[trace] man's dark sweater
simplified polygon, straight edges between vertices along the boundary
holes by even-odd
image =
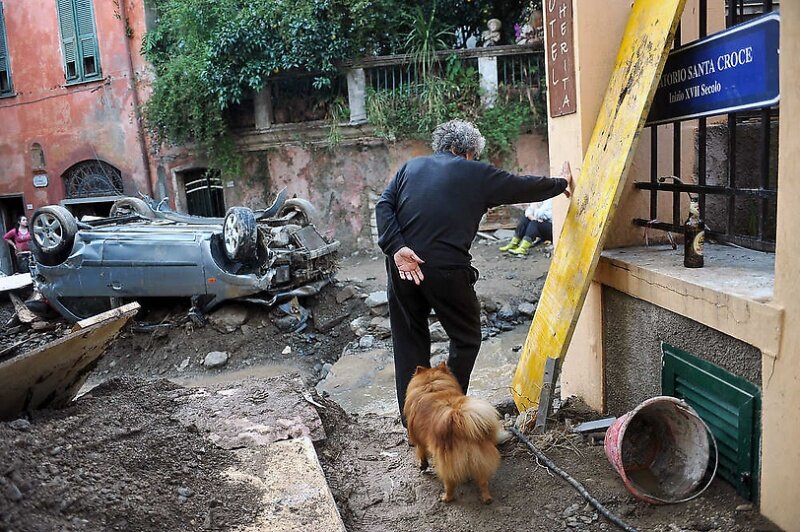
[[[412,159],[401,168],[381,196],[376,208],[380,248],[390,257],[402,247],[408,246],[424,261],[426,266],[437,267],[468,266],[472,260],[469,250],[476,235],[481,218],[489,208],[505,204],[542,201],[558,195],[568,187],[566,179],[535,176],[518,176],[478,161],[473,161],[448,153],[437,153],[431,156]]]

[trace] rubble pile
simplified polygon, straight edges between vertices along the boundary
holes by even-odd
[[[229,481],[224,472],[237,462],[233,453],[213,445],[194,428],[183,426],[176,421],[177,399],[186,393],[181,387],[164,381],[113,380],[99,386],[64,410],[37,412],[33,417],[0,424],[0,530],[53,530],[164,531],[229,530],[251,522],[260,509],[257,491],[250,484]]]
[[[529,321],[535,312],[538,301],[533,296],[517,304],[513,301],[497,302],[488,297],[480,297],[481,311],[481,327],[483,340],[496,336],[502,332],[509,331],[518,325]],[[370,311],[368,315],[359,316],[350,322],[350,328],[357,338],[358,347],[369,350],[381,341],[385,341],[391,337],[387,295],[385,291],[377,291],[366,295],[360,294]],[[436,317],[433,313],[430,319],[430,328],[431,340],[433,344],[449,342],[449,338]],[[358,293],[353,291],[353,286],[349,285],[340,291],[360,297]]]
[[[46,320],[30,313],[25,314],[22,319],[13,302],[9,301],[0,304],[0,322],[3,326],[0,330],[0,361],[40,347],[71,332],[70,325],[60,319]]]

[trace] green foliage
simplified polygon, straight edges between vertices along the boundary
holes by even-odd
[[[523,126],[529,124],[531,120],[531,112],[529,107],[522,102],[516,101],[498,102],[494,107],[483,110],[475,120],[476,125],[486,139],[487,151],[490,157],[494,158],[509,154],[512,150],[514,141],[518,138]]]
[[[415,0],[415,4],[427,14],[434,10],[438,12],[437,21],[443,26],[453,28],[452,37],[448,43],[448,47],[462,48],[466,46],[466,40],[471,37],[475,37],[480,41],[481,32],[486,29],[486,22],[493,17],[502,21],[503,44],[510,44],[514,42],[514,24],[519,23],[531,8],[541,6],[541,0],[464,0]]]
[[[407,139],[429,141],[432,131],[438,124],[451,119],[462,119],[474,122],[486,139],[486,158],[495,159],[510,153],[516,140],[525,126],[538,127],[545,124],[535,122],[533,114],[527,102],[512,99],[499,101],[490,109],[481,109],[478,92],[473,92],[474,101],[460,106],[451,102],[435,108],[432,113],[427,111],[429,101],[421,94],[403,96],[386,91],[376,92],[372,91],[368,97],[368,114],[370,122],[375,127],[377,135],[391,142]],[[462,97],[465,101],[467,95],[462,93]]]
[[[334,100],[329,107],[328,115],[329,115],[328,147],[330,151],[335,151],[338,147],[342,140],[341,129],[341,123],[347,120],[350,114],[349,108],[343,98],[339,97]]]
[[[482,106],[478,72],[475,68],[465,66],[456,55],[452,56],[425,80],[413,85],[406,85],[397,90],[370,91],[367,98],[368,116],[378,135],[390,141],[413,139],[428,141],[433,130],[439,123],[455,118],[473,121],[487,140],[486,157],[496,159],[508,154],[524,127],[539,127],[545,125],[544,98],[542,94],[529,87],[500,86],[495,106],[487,109]]]
[[[286,71],[303,71],[317,73],[315,87],[329,86],[337,62],[381,50],[392,40],[385,28],[398,27],[400,15],[390,0],[149,0],[159,16],[156,28],[147,34],[143,42],[143,52],[155,68],[156,79],[153,85],[153,95],[146,105],[145,118],[157,140],[175,144],[195,143],[198,149],[207,152],[210,165],[230,174],[242,170],[233,145],[224,111],[229,105],[241,102],[247,94],[263,89],[269,76]]]
[[[411,54],[413,62],[420,66],[422,79],[428,79],[432,74],[436,64],[436,52],[448,48],[446,39],[454,34],[445,27],[442,27],[436,16],[436,8],[435,3],[428,14],[418,5],[411,14],[406,15],[405,20],[410,26],[405,42],[406,51]]]
[[[478,35],[489,17],[501,18],[505,31],[512,31],[528,0],[407,0],[146,0],[158,15],[157,25],[143,38],[142,51],[155,68],[152,96],[143,110],[147,125],[157,141],[178,145],[192,144],[207,155],[209,166],[229,175],[241,174],[242,162],[236,151],[226,110],[264,88],[269,77],[281,73],[310,72],[315,75],[314,88],[329,88],[339,62],[357,57],[403,51],[411,53],[423,72],[406,96],[379,93],[369,95],[370,119],[387,138],[427,137],[435,124],[454,116],[478,120],[481,116],[477,71],[463,67],[457,59],[442,63],[436,60],[435,51],[461,44],[469,35]],[[510,98],[482,119],[487,120],[499,113],[486,132],[492,151],[507,150],[509,131],[526,103]],[[328,111],[332,126],[328,137],[332,148],[342,139],[338,124],[344,115],[344,103]]]

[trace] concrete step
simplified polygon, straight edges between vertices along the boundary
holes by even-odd
[[[315,451],[312,441],[307,436],[295,439],[280,441],[256,449],[248,448],[234,451],[245,465],[227,470],[227,476],[231,481],[252,483],[261,493],[262,512],[256,523],[242,529],[241,532],[346,532],[345,528]]]
[[[298,376],[285,375],[266,379],[252,377],[232,382],[218,382],[199,388],[189,388],[177,393],[173,400],[178,404],[176,420],[206,435],[216,446],[230,450],[238,457],[237,464],[226,471],[229,482],[251,484],[260,494],[260,511],[256,522],[236,530],[238,532],[346,532],[312,442],[324,440],[325,432],[308,390]]]

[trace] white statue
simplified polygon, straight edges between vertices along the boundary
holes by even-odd
[[[498,44],[501,38],[500,30],[502,26],[500,19],[492,18],[487,23],[488,29],[483,31],[481,35],[482,37],[484,47],[492,46]]]

